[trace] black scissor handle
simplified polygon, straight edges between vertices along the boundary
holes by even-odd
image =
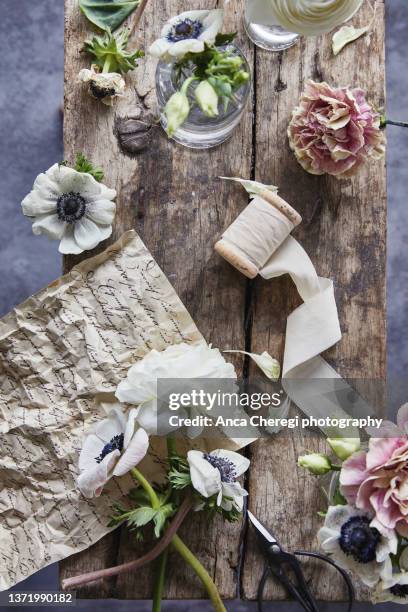
[[[314,612],[318,610],[316,602],[308,587],[303,575],[302,569],[297,567],[296,559],[287,553],[282,553],[287,559],[290,566],[294,571],[298,582],[296,586],[286,577],[282,567],[278,568],[276,564],[266,563],[265,567],[258,589],[257,601],[258,605],[258,612],[263,612],[263,595],[267,578],[272,575],[282,584],[290,595],[308,612]],[[295,551],[293,555],[315,558],[327,563],[339,572],[346,584],[349,597],[349,604],[347,612],[351,612],[355,598],[353,585],[347,572],[336,564],[332,559],[322,554],[303,551]],[[289,561],[291,556],[294,561]]]

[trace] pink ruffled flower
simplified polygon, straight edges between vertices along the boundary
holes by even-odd
[[[398,426],[389,422],[384,422],[381,432],[388,437],[370,439],[368,452],[362,451],[354,454],[343,463],[340,478],[341,491],[349,503],[354,505],[358,508],[375,513],[375,517],[370,524],[383,532],[385,529],[395,529],[402,537],[408,537],[408,404],[404,404],[399,410],[397,420]]]
[[[288,129],[289,143],[299,162],[307,172],[317,175],[327,174],[346,177],[354,175],[360,166],[370,157],[380,159],[385,155],[385,138],[380,129],[380,116],[365,99],[365,93],[362,89],[332,88],[326,82],[319,83],[309,80],[301,97],[299,105],[293,112]]]

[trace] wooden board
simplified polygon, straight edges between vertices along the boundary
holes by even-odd
[[[161,131],[156,128],[150,148],[135,156],[124,153],[118,144],[117,131],[121,118],[138,117],[138,106],[145,111],[154,108],[154,59],[142,60],[139,70],[129,76],[127,94],[112,110],[99,105],[85,93],[75,77],[87,60],[79,53],[83,40],[91,33],[74,0],[65,0],[65,96],[64,129],[65,157],[72,162],[78,150],[106,169],[105,183],[118,189],[118,210],[112,240],[131,227],[136,229],[178,292],[206,339],[221,348],[252,346],[255,352],[266,350],[281,358],[286,316],[299,301],[288,279],[248,282],[212,251],[216,239],[243,208],[248,200],[240,189],[217,180],[220,175],[249,177],[279,185],[281,194],[300,211],[305,221],[296,234],[316,264],[319,273],[334,278],[344,337],[341,343],[329,352],[328,358],[342,374],[357,377],[385,377],[385,166],[374,161],[353,180],[311,177],[302,170],[288,149],[285,127],[307,77],[338,84],[367,87],[369,100],[381,106],[384,101],[384,0],[376,0],[377,10],[373,34],[349,46],[335,59],[330,52],[330,38],[301,40],[297,46],[283,53],[273,54],[254,49],[242,31],[242,0],[230,0],[226,9],[225,31],[238,30],[238,42],[253,69],[254,95],[231,141],[206,153],[188,150],[169,142]],[[249,449],[252,465],[248,480],[250,508],[267,524],[278,529],[283,542],[293,547],[315,548],[319,521],[315,511],[321,507],[317,483],[296,468],[296,457],[306,449],[304,439],[277,436],[271,440],[260,440]],[[218,520],[210,527],[196,516],[182,527],[181,534],[210,572],[225,599],[239,596],[254,599],[262,562],[244,525],[227,525]],[[133,543],[124,529],[108,536],[89,550],[61,562],[61,578],[141,556],[143,546]],[[126,575],[80,590],[78,597],[138,599],[152,596],[152,570],[148,567],[136,575]],[[147,49],[168,17],[188,8],[203,8],[198,0],[188,3],[178,0],[167,6],[158,0],[150,0],[132,43]],[[175,556],[171,556],[171,578],[166,589],[166,597],[186,599],[205,596],[193,575]],[[343,596],[326,575],[319,575],[320,597],[333,601]],[[368,2],[356,21],[368,24],[371,14]],[[278,589],[270,589],[266,596],[277,600],[284,596]],[[80,258],[67,257],[66,270]],[[238,375],[242,374],[242,361],[236,362]],[[245,555],[239,555],[243,538]]]

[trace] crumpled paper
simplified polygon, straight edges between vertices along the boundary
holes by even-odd
[[[111,480],[100,499],[83,499],[76,487],[78,457],[84,433],[93,422],[106,416],[106,403],[113,400],[113,393],[131,365],[153,348],[162,350],[172,343],[202,341],[202,336],[172,287],[136,233],[131,230],[104,252],[79,264],[72,271],[27,300],[0,321],[0,590],[5,590],[47,565],[87,548],[111,530],[107,526],[112,510],[112,503],[121,499],[131,485],[130,477]],[[149,458],[150,470],[160,463],[160,455],[153,452]]]

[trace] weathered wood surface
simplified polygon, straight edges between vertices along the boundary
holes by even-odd
[[[384,0],[376,0],[377,10],[373,34],[349,46],[336,58],[331,57],[330,37],[304,40],[285,53],[272,54],[254,49],[242,32],[242,0],[232,0],[227,4],[225,30],[239,30],[238,42],[253,69],[255,95],[230,142],[208,152],[191,151],[169,142],[158,128],[154,132],[151,147],[134,157],[123,153],[117,142],[117,128],[121,118],[138,117],[138,109],[154,110],[154,60],[147,58],[129,78],[127,94],[112,111],[89,98],[75,78],[78,72],[87,62],[80,53],[81,43],[90,32],[74,0],[65,0],[65,157],[72,161],[79,150],[106,169],[106,183],[118,190],[118,210],[112,240],[131,227],[136,229],[178,292],[206,339],[221,348],[243,348],[246,341],[256,353],[266,350],[281,358],[286,316],[299,301],[289,279],[248,282],[212,252],[214,241],[246,204],[247,198],[238,188],[218,181],[220,175],[250,177],[279,185],[281,194],[303,215],[304,223],[295,233],[310,254],[320,274],[334,278],[344,340],[326,355],[343,376],[385,378],[385,168],[375,161],[350,181],[308,176],[295,161],[287,146],[286,125],[307,77],[344,85],[357,85],[367,89],[369,98],[380,107],[384,101]],[[316,482],[296,468],[296,457],[306,449],[305,439],[283,435],[257,442],[247,451],[253,460],[248,480],[250,508],[266,523],[277,530],[284,544],[294,548],[315,549],[319,520],[315,514],[322,504]],[[182,534],[214,578],[223,598],[234,598],[239,591],[244,598],[254,599],[262,564],[251,535],[240,523],[233,526],[217,521],[210,527],[196,516],[182,528]],[[143,546],[132,543],[126,530],[109,535],[90,550],[61,562],[62,578],[131,559],[142,554]],[[80,590],[79,597],[149,598],[152,592],[152,570],[148,567],[134,575],[126,575]],[[177,1],[168,6],[157,0],[151,0],[132,41],[145,50],[158,34],[165,19],[188,8],[202,8],[202,3]],[[171,576],[166,589],[166,597],[185,599],[205,596],[193,575],[175,556],[170,557]],[[318,575],[319,595],[326,600],[338,600],[343,594],[329,574]],[[355,22],[368,23],[372,15],[367,2]],[[266,595],[271,599],[282,599],[284,594],[271,586]],[[322,442],[307,439],[307,448],[322,447]],[[66,258],[65,267],[70,268],[79,258]],[[240,560],[241,538],[245,538],[244,555]],[[241,584],[237,584],[240,563],[242,567]],[[242,365],[237,359],[238,375]]]

